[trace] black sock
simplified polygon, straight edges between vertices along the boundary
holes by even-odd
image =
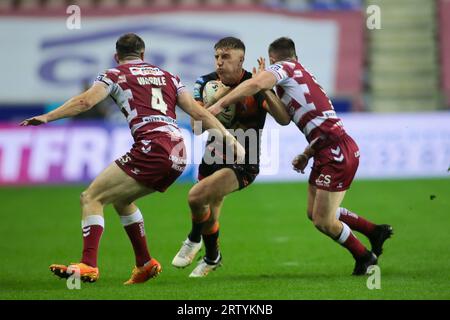
[[[197,223],[199,222],[192,221],[192,227],[191,231],[188,236],[188,239],[193,242],[199,243],[201,240],[201,233],[204,223],[204,222]]]
[[[205,250],[206,252],[205,256],[207,260],[211,261],[215,261],[218,257],[219,253],[219,246],[218,242],[219,234],[219,230],[218,230],[214,233],[206,235],[202,235],[205,246]]]

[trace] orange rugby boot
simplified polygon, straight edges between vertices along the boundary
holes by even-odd
[[[52,273],[61,278],[68,278],[75,273],[75,276],[78,272],[81,281],[86,282],[94,282],[98,280],[99,276],[99,272],[98,268],[91,267],[83,263],[71,263],[69,266],[56,264],[52,264],[49,268]]]
[[[148,263],[141,267],[137,267],[135,266],[132,272],[131,278],[123,284],[127,285],[134,284],[143,283],[147,281],[152,278],[155,278],[162,270],[162,268],[160,264],[156,259],[152,258]]]

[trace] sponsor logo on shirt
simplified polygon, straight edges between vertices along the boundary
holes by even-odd
[[[282,65],[276,64],[271,66],[270,65],[270,69],[275,70],[273,71],[278,71],[283,68]]]
[[[154,76],[160,75],[158,76],[164,75],[164,71],[163,73],[159,68],[153,67],[130,67],[129,69],[131,73],[132,74],[137,76],[139,75],[143,76],[150,75],[156,75]]]

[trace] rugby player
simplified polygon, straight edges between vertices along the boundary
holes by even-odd
[[[206,151],[199,168],[198,178],[199,182],[193,186],[189,193],[188,200],[191,212],[192,224],[190,232],[172,262],[175,267],[183,268],[191,264],[204,243],[205,247],[205,255],[191,273],[189,277],[204,277],[221,265],[222,255],[219,249],[219,217],[225,196],[233,192],[247,187],[254,181],[259,172],[260,139],[266,116],[266,104],[279,103],[274,93],[270,91],[264,92],[249,95],[235,103],[236,112],[231,122],[225,128],[234,129],[236,133],[240,132],[245,139],[246,156],[244,163],[227,163],[222,157],[224,151],[216,147],[210,136],[207,142]],[[207,107],[242,82],[252,78],[252,73],[243,69],[243,65],[245,54],[245,45],[241,40],[233,37],[227,37],[218,41],[214,46],[216,71],[199,77],[194,86],[194,97],[199,103],[204,104],[204,87],[210,81],[219,81],[225,86],[217,92],[215,97],[204,106]],[[206,161],[206,153],[216,155],[214,163]]]

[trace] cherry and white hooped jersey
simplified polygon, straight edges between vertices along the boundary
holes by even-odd
[[[342,122],[337,116],[330,100],[323,89],[317,82],[313,76],[297,61],[282,61],[269,66],[266,70],[275,75],[277,82],[276,92],[278,96],[286,107],[291,119],[304,134],[309,142],[319,136],[340,136],[345,133]]]
[[[176,120],[176,109],[177,98],[180,93],[187,90],[178,77],[156,66],[144,62],[140,60],[136,60],[107,70],[98,76],[95,81],[106,84],[110,95],[116,103],[126,118],[132,134],[135,139],[140,133],[152,130],[175,132],[179,132]]]

